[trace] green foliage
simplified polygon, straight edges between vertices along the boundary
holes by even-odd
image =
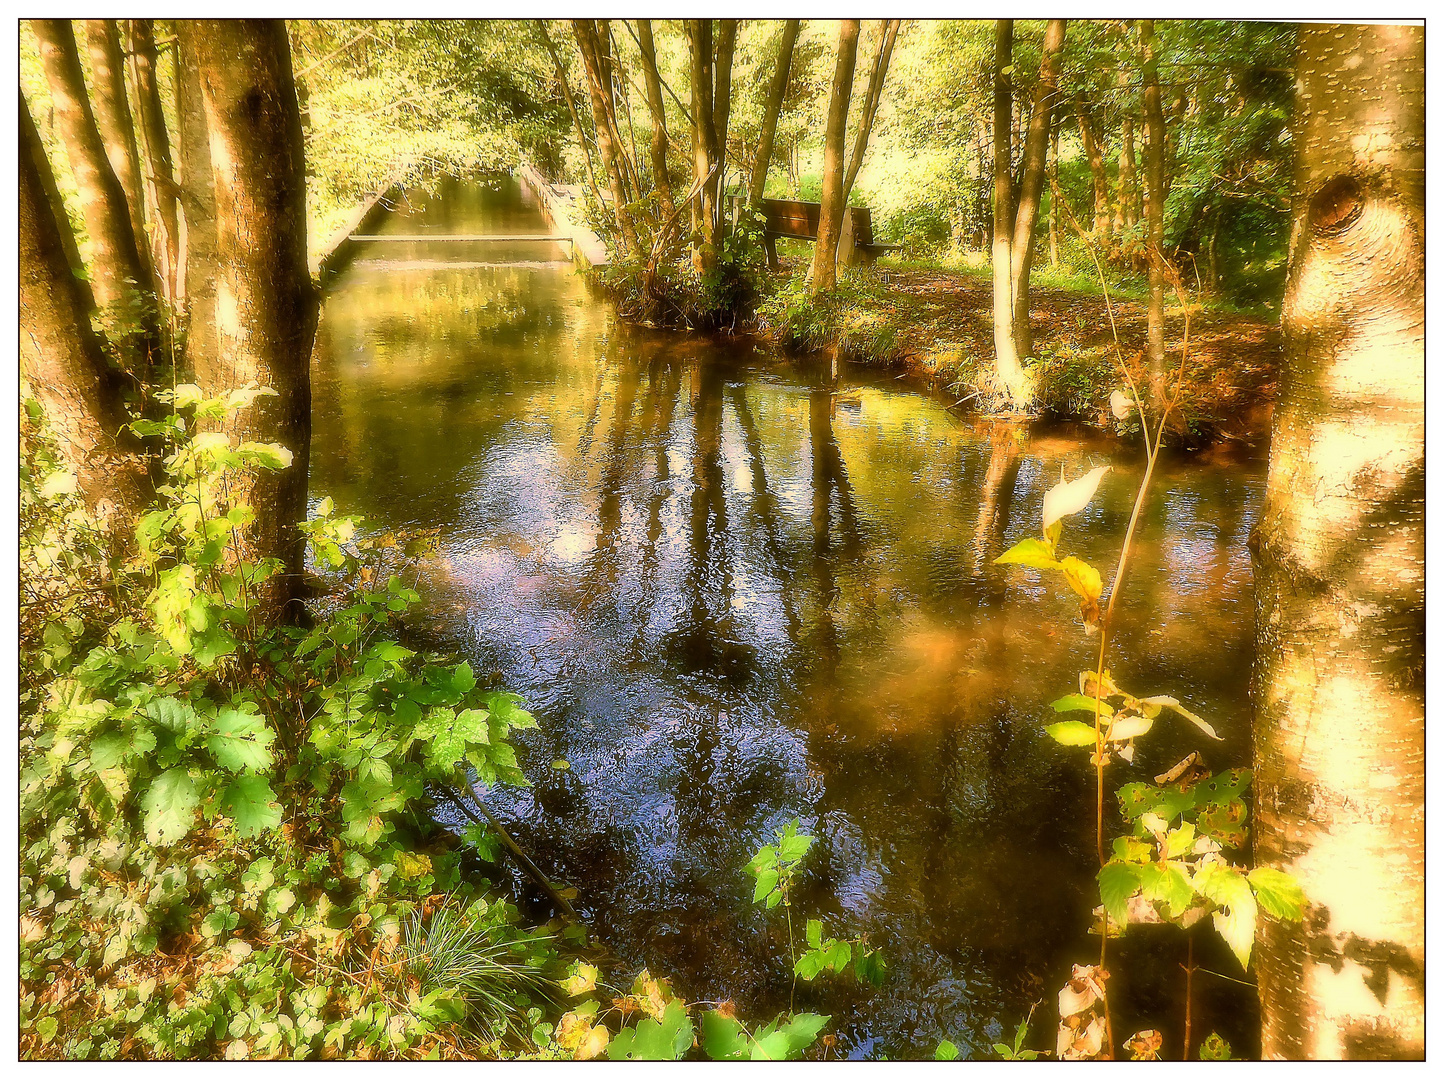
[[[1040,1052],[1023,1048],[1027,1036],[1032,1015],[1031,1009],[1029,1016],[1018,1023],[1012,1044],[1002,1043],[994,1043],[993,1048],[1003,1060],[1012,1061],[1029,1061],[1036,1060],[1039,1056]]]
[[[1211,1032],[1203,1041],[1200,1047],[1199,1058],[1204,1061],[1225,1061],[1234,1060],[1229,1043],[1216,1032]]]

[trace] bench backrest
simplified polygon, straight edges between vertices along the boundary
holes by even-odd
[[[811,240],[816,240],[819,224],[821,207],[819,203],[794,200],[764,199],[761,204],[761,210],[765,219],[765,228],[768,233],[778,236]],[[853,238],[855,246],[870,246],[873,242],[870,209],[849,206],[846,211],[851,217]]]

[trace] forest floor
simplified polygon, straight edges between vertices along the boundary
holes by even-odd
[[[991,282],[985,274],[914,263],[895,264],[888,260],[847,275],[832,296],[808,301],[796,286],[806,266],[799,259],[784,260],[773,297],[762,305],[761,334],[796,350],[829,352],[843,360],[903,367],[943,383],[982,410],[1002,406],[991,376],[994,353]],[[1279,325],[1257,314],[1202,304],[1190,313],[1188,355],[1183,368],[1179,434],[1184,442],[1267,439],[1281,353]],[[1028,367],[1036,380],[1039,406],[1051,413],[1112,426],[1108,402],[1113,389],[1126,389],[1102,292],[1054,288],[1034,282],[1032,312],[1036,357]],[[1143,377],[1147,326],[1146,306],[1136,298],[1111,298],[1121,352],[1137,379]],[[1179,370],[1185,319],[1176,301],[1167,307],[1165,322],[1170,372]]]

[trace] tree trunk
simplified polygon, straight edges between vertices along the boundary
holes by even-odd
[[[861,117],[860,117],[853,150],[843,187],[842,201],[846,205],[864,158],[870,134],[880,103],[881,92],[885,81],[901,20],[887,20],[881,32],[878,50],[871,70]]]
[[[96,123],[107,157],[124,193],[132,230],[142,263],[153,273],[145,282],[146,287],[159,284],[149,260],[145,220],[145,192],[133,121],[127,96],[124,60],[116,21],[109,19],[87,19],[84,23],[93,79],[92,98]]]
[[[1015,405],[1025,404],[1030,397],[1028,381],[1020,363],[1014,335],[1011,273],[1014,223],[1011,162],[1012,150],[1012,56],[1013,22],[1007,19],[996,20],[996,38],[993,71],[994,99],[993,122],[993,229],[992,252],[993,308],[997,380]]]
[[[556,78],[569,112],[582,154],[585,173],[589,189],[599,207],[605,206],[596,178],[592,162],[591,150],[575,97],[567,81],[565,66],[546,29],[544,20],[536,19],[534,23],[543,44],[553,61]]]
[[[1051,137],[1052,145],[1047,167],[1050,191],[1050,197],[1048,221],[1049,250],[1050,266],[1056,268],[1060,265],[1059,250],[1059,202],[1062,197],[1058,180],[1058,168],[1057,164],[1059,141],[1059,133],[1055,125]]]
[[[712,98],[713,110],[713,120],[716,136],[715,146],[717,158],[725,169],[731,100],[731,81],[737,31],[739,19],[719,19],[715,48],[713,69],[714,89]],[[719,199],[722,189],[722,173],[720,169],[716,177],[719,187]]]
[[[1424,700],[1425,355],[1424,350],[1424,33],[1422,27],[1312,24],[1299,28],[1293,231],[1283,317],[1285,345],[1263,515],[1251,541],[1257,585],[1256,768],[1257,861],[1297,876],[1310,903],[1302,925],[1265,920],[1257,956],[1264,1058],[1422,1058],[1424,1054],[1425,815]]]
[[[819,225],[811,271],[810,293],[814,295],[832,288],[836,283],[836,263],[844,209],[844,164],[846,126],[850,103],[860,23],[855,19],[840,20],[838,51],[826,125]]]
[[[1150,392],[1155,403],[1161,401],[1165,390],[1164,299],[1163,246],[1165,136],[1160,90],[1157,79],[1157,48],[1152,20],[1139,20],[1143,58],[1143,92],[1145,112],[1147,193],[1146,205],[1148,274],[1147,349]]]
[[[1066,32],[1066,20],[1054,19],[1049,21],[1045,37],[1038,82],[1033,98],[1023,158],[1022,180],[1016,207],[1011,254],[1011,287],[1013,307],[1013,331],[1018,357],[1023,358],[1033,355],[1030,320],[1029,283],[1036,248],[1037,222],[1045,176],[1045,168],[1049,137],[1051,102],[1056,95],[1061,54]]]
[[[155,261],[161,273],[166,294],[174,303],[177,287],[177,263],[180,241],[176,185],[170,147],[159,90],[157,52],[155,47],[152,19],[133,19],[128,22],[142,148],[148,169],[152,198],[160,225],[157,238],[162,254]]]
[[[609,77],[604,71],[597,31],[591,20],[575,19],[571,21],[586,75],[592,107],[598,150],[612,195],[612,211],[619,230],[623,256],[640,253],[641,247],[630,215],[626,208],[628,197],[622,161],[623,150],[613,136],[615,107]]]
[[[1109,205],[1109,186],[1106,160],[1089,113],[1089,105],[1080,95],[1075,101],[1079,131],[1093,181],[1094,233],[1106,252],[1111,246],[1111,217]]]
[[[82,498],[103,527],[118,534],[129,528],[146,505],[147,480],[144,462],[122,430],[128,419],[123,404],[120,380],[112,375],[90,325],[88,300],[72,271],[63,237],[70,227],[61,205],[50,194],[56,185],[35,127],[22,96],[20,104],[19,207],[20,360],[30,390],[40,402],[64,460],[75,473]]]
[[[762,124],[748,192],[749,202],[754,206],[762,201],[771,160],[777,125],[789,81],[792,56],[800,23],[799,19],[787,19],[784,24],[777,57],[764,108]]]
[[[258,603],[262,619],[277,619],[295,612],[292,604],[300,594],[305,539],[295,525],[306,517],[310,435],[310,357],[319,305],[307,265],[304,145],[285,23],[280,20],[199,20],[191,24],[213,160],[216,209],[218,347],[214,363],[195,372],[204,390],[212,394],[253,383],[276,390],[278,396],[261,398],[226,425],[231,438],[280,443],[293,453],[291,467],[258,475],[233,497],[252,506],[256,520],[241,534],[246,559],[278,557],[285,570],[261,588]]]
[[[687,21],[690,50],[690,74],[693,128],[692,139],[694,184],[698,189],[692,205],[695,238],[693,252],[694,265],[699,272],[706,272],[715,266],[717,254],[717,195],[715,163],[717,146],[713,112],[713,50],[710,19],[695,19]]]
[[[1125,229],[1137,224],[1139,218],[1135,153],[1134,126],[1132,116],[1125,113],[1121,120],[1118,192],[1119,214],[1117,219]]]
[[[665,108],[650,19],[638,19],[637,24],[638,38],[651,122],[651,135],[650,152],[654,186],[658,193],[662,220],[667,221],[673,216],[675,205],[667,163],[669,142],[666,127]]]
[[[41,138],[22,93],[20,116],[20,153],[32,153],[38,178],[44,189],[45,203],[55,211],[60,242],[77,287],[81,290],[82,310],[88,313],[94,309],[95,303],[71,225]]]
[[[216,362],[216,205],[208,126],[202,100],[193,20],[176,20],[178,63],[176,87],[180,168],[178,182],[182,213],[180,246],[177,261],[177,281],[186,305],[186,359],[191,371],[212,370]]]
[[[92,291],[126,369],[143,382],[149,372],[152,356],[157,356],[161,339],[154,303],[145,294],[151,287],[151,272],[141,258],[124,191],[108,158],[87,97],[77,44],[68,20],[31,20],[52,97],[55,127],[65,146],[80,197],[88,238],[89,266]]]

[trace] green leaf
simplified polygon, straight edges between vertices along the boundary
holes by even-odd
[[[271,470],[281,470],[287,468],[292,464],[293,456],[292,452],[279,444],[242,441],[236,449],[237,454],[246,462]]]
[[[1026,538],[995,559],[994,564],[1015,564],[1040,569],[1048,569],[1055,568],[1059,565],[1055,557],[1053,548],[1043,541],[1033,538]]]
[[[776,887],[778,880],[778,874],[776,870],[763,870],[758,875],[753,898],[753,903],[757,903],[763,900]]]
[[[1213,920],[1216,928],[1239,960],[1243,968],[1247,969],[1253,943],[1257,916],[1257,902],[1247,879],[1234,868],[1222,863],[1206,863],[1194,876],[1194,886],[1200,894],[1224,910],[1214,911]]]
[[[163,772],[151,785],[142,801],[146,839],[149,843],[159,846],[168,845],[184,837],[190,831],[200,799],[194,783],[185,767],[174,767]]]
[[[1077,721],[1066,721],[1045,726],[1044,731],[1056,741],[1065,746],[1096,746],[1096,733],[1093,727]]]
[[[197,715],[193,707],[188,703],[172,697],[158,698],[148,703],[144,710],[146,716],[159,726],[175,734],[182,734],[197,722]]]
[[[1258,902],[1271,916],[1286,921],[1301,921],[1306,899],[1299,883],[1291,874],[1269,867],[1258,867],[1248,873],[1247,878]]]
[[[750,1040],[739,1021],[715,1011],[703,1012],[701,1019],[702,1048],[709,1058],[720,1061],[747,1060]]]
[[[612,1060],[657,1060],[672,1061],[679,1060],[693,1042],[693,1026],[682,1003],[675,999],[667,1003],[660,1021],[647,1018],[640,1020],[635,1028],[623,1028],[609,1044],[608,1057]]]
[[[779,845],[779,856],[784,862],[795,863],[801,860],[809,850],[814,840],[812,836],[804,834],[791,834],[782,836]]]
[[[1099,715],[1105,719],[1111,719],[1114,715],[1114,710],[1107,702],[1079,693],[1071,693],[1050,703],[1055,712],[1080,711]]]
[[[1146,900],[1164,903],[1168,909],[1168,917],[1177,919],[1192,902],[1196,893],[1187,875],[1179,864],[1171,861],[1161,864],[1152,863],[1139,867],[1139,872],[1143,895]]]
[[[808,945],[813,948],[821,947],[823,930],[821,921],[816,919],[810,919],[806,921],[805,938]]]
[[[934,1059],[940,1061],[947,1061],[958,1060],[960,1053],[959,1048],[952,1042],[945,1039],[939,1043],[935,1051]],[[1003,1053],[1009,1049],[1005,1044],[996,1044],[994,1049],[1000,1049]]]
[[[790,1021],[779,1029],[778,1033],[784,1035],[788,1045],[784,1057],[796,1060],[816,1039],[830,1019],[829,1015],[802,1013],[794,1015]]]
[[[1128,899],[1138,890],[1141,880],[1140,867],[1136,864],[1111,861],[1101,868],[1097,875],[1101,899],[1110,918],[1116,925],[1123,926],[1127,924]]]
[[[244,839],[253,837],[267,830],[278,827],[281,821],[281,810],[274,793],[265,777],[254,775],[238,776],[228,785],[222,798],[223,811],[233,819],[238,835]]]
[[[206,745],[218,764],[232,772],[262,772],[270,768],[274,758],[269,748],[276,735],[266,726],[262,717],[226,707],[220,710],[214,723],[214,734],[207,738]]]

